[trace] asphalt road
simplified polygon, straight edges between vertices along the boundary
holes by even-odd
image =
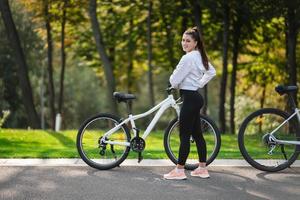
[[[295,200],[300,198],[300,168],[293,168],[275,173],[268,173],[256,170],[249,167],[210,167],[211,178],[207,179],[202,179],[188,175],[188,179],[181,181],[163,180],[161,175],[173,168],[169,167],[125,167],[117,168],[107,171],[101,171],[93,169],[89,167],[34,167],[26,166],[24,167],[0,167],[0,199],[11,200],[30,200],[59,200],[63,199],[82,200],[96,199],[101,200],[117,200],[121,199],[136,200],[168,200],[183,199],[187,200],[192,199],[226,199],[230,200],[243,199],[249,199],[253,200],[258,199],[286,200],[291,199]]]

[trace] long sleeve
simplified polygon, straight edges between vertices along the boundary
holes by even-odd
[[[183,56],[178,64],[176,68],[171,75],[169,80],[173,88],[178,88],[180,83],[181,83],[184,78],[188,75],[192,68],[191,69],[190,63],[191,65],[191,60],[189,59],[185,56]]]
[[[200,80],[200,88],[202,88],[216,75],[216,71],[213,66],[209,63],[209,69],[207,70],[205,70],[204,74]]]

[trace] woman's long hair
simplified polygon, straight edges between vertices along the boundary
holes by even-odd
[[[202,62],[206,70],[208,70],[209,69],[208,58],[206,53],[202,36],[200,32],[197,27],[193,27],[193,28],[188,29],[183,33],[189,35],[197,42],[197,49],[200,53],[202,58]]]

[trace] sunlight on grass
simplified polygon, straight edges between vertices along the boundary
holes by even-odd
[[[0,158],[77,158],[79,157],[76,146],[77,130],[68,130],[57,133],[52,131],[35,130],[0,129]],[[164,150],[163,141],[164,131],[157,131],[151,133],[146,140],[146,147],[143,155],[145,159],[167,159],[167,156]],[[219,154],[217,158],[221,159],[238,158],[242,158],[239,151],[237,143],[237,136],[235,135],[225,134],[227,135],[222,135],[222,145]],[[85,142],[96,157],[99,152],[98,145],[98,139],[97,134],[91,134]],[[137,153],[130,151],[128,158],[137,158]],[[122,140],[123,136],[119,133],[115,139],[118,140]],[[207,148],[208,150],[212,148],[208,144]],[[195,151],[195,149],[191,149],[191,151]],[[209,144],[209,138],[207,143]]]

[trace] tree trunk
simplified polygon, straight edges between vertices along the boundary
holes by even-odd
[[[113,72],[113,68],[105,50],[105,46],[102,40],[102,36],[99,22],[97,18],[97,11],[96,13],[97,5],[96,0],[90,0],[89,3],[89,13],[92,27],[93,33],[95,40],[98,53],[102,61],[104,69],[105,79],[106,77],[107,89],[107,101],[109,104],[110,109],[113,113],[117,114],[118,111],[116,102],[113,96],[113,92],[115,91],[115,80]]]
[[[235,115],[235,107],[234,109],[235,101],[235,91],[236,81],[237,65],[238,63],[237,62],[239,50],[239,43],[241,28],[240,20],[238,17],[237,22],[234,23],[233,46],[233,51],[232,66],[231,83],[230,90],[231,94],[230,103],[230,130],[232,134],[235,134],[235,121],[234,123]]]
[[[220,93],[219,112],[219,122],[221,134],[226,132],[226,119],[225,112],[226,92],[227,81],[228,71],[228,54],[229,34],[229,9],[228,2],[227,0],[223,0],[223,9],[224,13],[223,20],[223,67],[221,80],[220,85]]]
[[[199,0],[195,0],[197,1],[192,1],[193,3],[193,12],[196,26],[197,26],[200,31],[200,32],[203,36],[202,23],[202,11],[201,6]]]
[[[263,84],[262,87],[263,87],[262,96],[260,100],[260,108],[262,109],[264,106],[265,101],[266,89],[266,84]],[[261,121],[257,123],[259,123],[258,127],[259,133],[262,133],[262,121],[260,120]]]
[[[64,0],[63,2],[63,6],[62,10],[63,14],[62,13],[61,30],[61,66],[60,83],[60,89],[59,98],[58,109],[58,113],[62,114],[63,105],[64,89],[64,80],[66,61],[65,44],[65,30],[66,16],[66,12],[68,1],[69,0]]]
[[[186,10],[187,8],[187,1],[185,0],[181,0],[181,9],[183,13],[182,14],[181,29],[181,34],[185,33],[184,32],[187,28],[188,18],[188,14]]]
[[[113,45],[112,43],[108,48],[108,57],[112,67],[112,71],[114,72],[115,68],[115,47],[116,41],[113,41]],[[108,2],[111,6],[108,9],[108,13],[112,16],[117,14],[113,8],[113,0],[109,0]],[[109,35],[113,36],[115,32],[115,30],[113,29],[107,28],[109,29],[105,31],[108,31],[108,35]],[[115,83],[116,85],[118,84],[116,83]]]
[[[50,103],[49,101],[50,106],[51,116],[51,128],[54,129],[55,125],[55,113],[56,115],[55,106],[55,94],[54,90],[53,73],[53,63],[52,65],[53,59],[53,46],[52,39],[50,19],[49,8],[49,1],[47,0],[45,0],[43,1],[44,5],[45,23],[47,34],[47,43],[48,49],[47,53],[48,61],[47,65],[48,73],[48,78],[49,84],[48,82],[49,93],[49,97]]]
[[[20,82],[20,86],[22,91],[22,96],[23,96],[22,100],[25,108],[28,115],[29,126],[33,128],[40,128],[40,122],[36,111],[34,105],[33,99],[32,90],[28,74],[28,68],[22,47],[21,46],[20,40],[12,17],[11,12],[9,5],[8,0],[1,0],[0,3],[0,9],[6,30],[11,46],[14,51],[16,58],[15,56],[15,61],[17,64],[19,68],[18,70],[18,74]]]
[[[152,0],[149,0],[148,12],[147,25],[147,47],[148,53],[148,68],[149,66],[148,73],[148,79],[150,99],[150,103],[151,107],[154,107],[155,103],[154,93],[153,84],[153,77],[152,70],[153,72],[152,59],[153,56],[152,51],[152,34],[151,25],[152,7]]]
[[[166,47],[168,50],[168,56],[170,64],[173,70],[176,66],[176,61],[174,57],[173,43],[173,39],[174,37],[172,33],[172,23],[171,23],[174,19],[173,15],[168,16],[171,18],[168,18],[166,11],[167,4],[166,6],[165,1],[161,1],[160,3],[160,7],[161,15],[163,20],[163,24],[165,28],[166,32]]]
[[[265,101],[266,89],[266,84],[261,85],[263,86],[262,96],[260,100],[260,108],[263,108],[264,106]]]
[[[195,23],[198,29],[199,31],[200,29],[200,33],[203,37],[202,24],[202,12],[200,4],[201,3],[197,0],[198,1],[192,1],[193,5],[193,10]],[[202,92],[204,100],[204,104],[201,110],[201,114],[205,115],[207,114],[208,100],[207,90],[207,86],[206,84],[202,90]]]
[[[292,4],[288,4],[287,21],[287,29],[288,27],[287,34],[287,63],[289,74],[289,84],[292,85],[297,85],[297,75],[296,56],[297,34],[297,28],[298,30],[297,23],[296,19],[297,20],[295,15],[296,11]],[[295,101],[295,102],[297,106],[297,97],[296,93],[293,93],[293,97]]]
[[[133,26],[133,22],[132,15],[129,22],[129,26],[128,43],[128,47],[127,51],[128,55],[128,59],[127,76],[127,90],[129,94],[130,92],[131,94],[133,85],[134,81],[133,78],[134,78],[132,74],[133,70],[133,60],[134,48],[134,44],[132,36]]]
[[[135,44],[134,43],[132,34],[134,26],[133,25],[133,17],[131,16],[129,23],[129,28],[128,41],[129,39],[128,46],[128,51],[127,49],[128,55],[128,59],[127,76],[127,89],[128,93],[132,93],[133,86],[134,84],[133,67],[133,57],[135,48]],[[129,112],[132,113],[132,104],[130,100],[129,105]]]

